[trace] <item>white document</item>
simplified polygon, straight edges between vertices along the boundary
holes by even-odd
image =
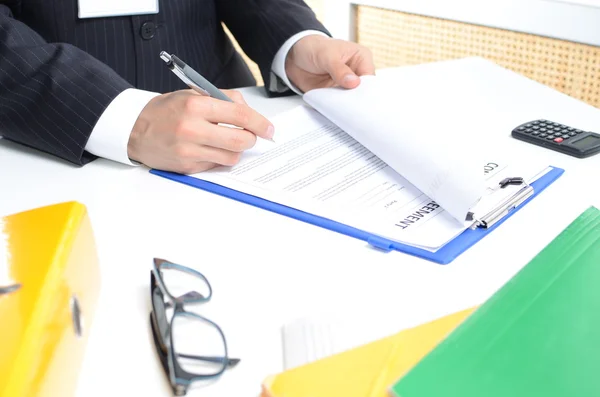
[[[451,104],[433,99],[427,86],[423,86],[421,80],[396,78],[393,85],[375,76],[363,76],[357,89],[349,90],[338,88],[317,89],[304,94],[304,100],[366,147],[411,182],[421,191],[441,205],[457,221],[464,223],[468,214],[479,201],[484,187],[484,175],[482,171],[484,155],[477,147],[478,141],[458,142],[453,129],[461,124],[462,120],[454,120]],[[428,119],[408,111],[414,107],[437,109]],[[401,95],[402,91],[410,92],[410,95]]]
[[[78,5],[79,9],[78,16],[80,18],[89,18],[106,17],[128,15],[153,14],[157,14],[159,10],[158,0],[78,0]]]
[[[322,313],[299,318],[283,325],[281,329],[283,353],[283,366],[285,371],[297,367],[377,341],[390,336],[395,335],[399,332],[426,323],[418,319],[406,319],[402,320],[379,314],[375,311],[367,313],[355,311],[351,313],[344,312]]]
[[[192,176],[351,226],[382,237],[428,250],[435,251],[466,229],[469,223],[458,221],[438,203],[415,186],[383,160],[367,149],[367,146],[378,148],[380,130],[373,128],[372,133],[360,137],[362,144],[317,111],[305,105],[276,116],[271,120],[275,127],[277,143],[259,139],[255,147],[244,153],[239,164],[233,167],[220,167]],[[499,179],[517,174],[531,178],[545,168],[535,164],[529,164],[516,170],[501,160],[492,157],[487,161],[471,165],[474,170],[453,167],[438,160],[436,164],[443,169],[451,168],[457,176],[446,176],[459,185],[464,184],[461,179],[465,173],[478,180],[477,185],[481,184],[478,194],[468,191],[469,196],[460,189],[453,189],[463,195],[462,202],[475,201],[484,194],[487,180],[491,190]],[[443,187],[447,179],[440,179],[441,186],[433,191],[447,190],[447,202],[452,206],[451,187]],[[397,144],[396,157],[403,157],[405,149],[416,150],[403,144],[400,137]],[[484,165],[493,162],[496,166],[491,173],[484,174]],[[389,148],[389,161],[394,164],[393,149]],[[432,168],[428,173],[435,177],[436,170]],[[507,195],[509,191],[504,191],[493,194]],[[395,163],[397,167],[404,167],[401,161]],[[417,178],[418,173],[408,173]]]

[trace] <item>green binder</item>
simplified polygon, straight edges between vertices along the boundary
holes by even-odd
[[[395,384],[391,388],[391,395],[399,397],[587,397],[600,396],[600,211],[592,206],[578,217],[530,262]]]

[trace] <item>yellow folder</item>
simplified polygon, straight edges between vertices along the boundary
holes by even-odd
[[[353,349],[268,377],[262,384],[262,397],[330,397],[334,396],[355,397],[388,397],[388,388],[430,351],[472,312],[474,307],[435,320]]]
[[[100,287],[99,267],[94,237],[85,206],[76,202],[66,202],[42,207],[0,218],[0,397],[40,397],[55,396],[68,397],[74,394],[80,367],[93,318]]]

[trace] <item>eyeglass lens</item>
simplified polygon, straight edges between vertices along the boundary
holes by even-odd
[[[173,268],[163,266],[160,270],[164,285],[169,294],[175,298],[184,301],[188,301],[201,300],[210,296],[210,289],[206,280],[195,274],[175,267]]]
[[[211,322],[201,317],[192,315],[185,313],[178,313],[175,317],[173,321],[172,331],[173,335],[173,350],[180,366],[183,370],[192,374],[200,376],[208,376],[217,374],[222,371],[226,364],[224,358],[226,354],[225,342],[219,329]]]

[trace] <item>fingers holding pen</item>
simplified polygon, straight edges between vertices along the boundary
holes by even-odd
[[[183,90],[155,97],[146,105],[135,124],[128,143],[128,155],[130,159],[143,163],[153,168],[189,174],[205,171],[217,165],[232,166],[238,163],[243,152],[253,147],[258,137],[271,140],[274,128],[268,120],[246,104],[240,95],[230,92],[225,93],[235,102],[225,101],[199,95],[190,90]],[[223,126],[218,124],[232,125],[238,128]]]
[[[209,133],[202,135],[199,139],[200,144],[225,150],[236,153],[241,153],[252,148],[256,144],[257,136],[253,133],[247,130],[239,128],[234,128],[211,124],[206,127]]]
[[[222,92],[227,96],[232,99],[233,102],[222,101],[214,98],[200,95],[191,90],[186,90],[190,95],[186,96],[184,106],[186,115],[190,118],[195,118],[200,117],[214,124],[227,124],[241,128],[252,133],[257,136],[265,139],[272,140],[274,133],[274,128],[271,122],[261,114],[256,111],[248,105],[239,91],[233,90],[223,90]]]
[[[213,123],[228,124],[239,127],[252,133],[257,136],[268,140],[272,140],[274,135],[274,128],[271,122],[259,113],[246,104],[236,103],[221,101],[210,98],[210,100],[198,105],[201,109],[198,110],[203,113],[206,120]]]

